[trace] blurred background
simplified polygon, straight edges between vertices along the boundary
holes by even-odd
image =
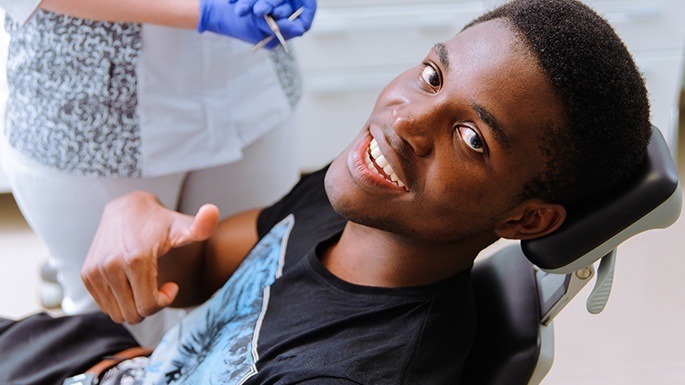
[[[400,72],[420,62],[432,44],[449,38],[467,22],[502,1],[496,0],[319,0],[319,10],[310,33],[294,42],[305,83],[305,90],[300,106],[299,160],[302,172],[315,170],[329,162],[361,129],[381,88]],[[592,285],[588,285],[555,320],[555,357],[553,366],[543,383],[547,385],[685,385],[685,215],[671,228],[646,232],[633,238],[619,247],[613,290],[606,309],[599,316],[587,313],[584,306]],[[685,175],[685,102],[683,82],[683,67],[685,39],[685,0],[585,0],[612,23],[630,49],[646,78],[652,106],[652,122],[661,129],[679,165],[679,175]],[[47,250],[26,224],[0,171],[0,317],[20,317],[40,310],[40,266],[48,259]],[[0,111],[4,111],[6,92],[4,61],[7,49],[7,37],[2,28],[0,39]]]

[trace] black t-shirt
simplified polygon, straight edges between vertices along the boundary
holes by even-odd
[[[323,170],[305,177],[283,200],[261,212],[258,222],[260,241],[223,288],[205,305],[195,311],[190,321],[180,326],[184,333],[171,331],[167,336],[165,344],[178,337],[165,351],[176,349],[176,353],[152,360],[166,362],[151,366],[173,382],[201,384],[205,380],[221,384],[363,384],[367,385],[432,384],[457,384],[475,333],[475,311],[468,271],[433,285],[407,288],[386,288],[359,286],[337,279],[320,262],[318,256],[330,242],[337,240],[346,222],[332,208],[324,192]]]
[[[468,272],[430,286],[394,289],[358,286],[338,279],[324,268],[317,258],[328,243],[337,239],[346,222],[330,206],[323,187],[324,169],[307,177],[284,199],[261,214],[258,227],[260,235],[290,213],[294,214],[295,223],[288,243],[282,277],[272,285],[273,296],[267,310],[258,347],[261,354],[257,367],[265,376],[253,383],[268,383],[267,378],[288,378],[284,383],[297,383],[309,378],[317,380],[312,383],[411,384],[456,384],[475,332],[475,314]]]

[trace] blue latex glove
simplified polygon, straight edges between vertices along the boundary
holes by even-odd
[[[263,17],[252,14],[247,14],[241,17],[236,10],[236,4],[232,3],[227,0],[200,0],[200,8],[197,31],[201,33],[207,31],[237,38],[252,44],[256,44],[264,38],[273,34],[267,23]],[[280,43],[275,39],[265,46],[272,49]]]
[[[240,16],[244,16],[249,13],[253,13],[257,16],[263,17],[265,15],[270,14],[274,19],[287,18],[294,10],[290,1],[286,0],[229,0],[230,3],[236,3],[236,11]]]
[[[317,5],[316,0],[229,0],[230,3],[235,3],[237,15],[244,16],[252,14],[261,18],[269,13],[276,21],[283,36],[286,40],[302,35],[310,29],[316,12]],[[291,22],[287,19],[291,14],[301,7],[304,7],[303,13]]]

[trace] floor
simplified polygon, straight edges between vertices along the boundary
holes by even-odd
[[[637,236],[619,247],[616,273],[610,301],[604,312],[599,315],[590,315],[584,309],[584,302],[591,288],[587,286],[555,320],[555,363],[542,385],[685,385],[685,294],[685,260],[683,253],[685,249],[685,214],[669,229],[651,231]],[[46,248],[28,227],[10,194],[0,194],[0,316],[17,318],[40,310],[39,293],[39,270],[48,255]],[[685,176],[685,122],[681,124],[680,163],[680,174]]]

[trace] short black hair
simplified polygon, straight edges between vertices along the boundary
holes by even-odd
[[[545,127],[542,149],[547,169],[524,187],[523,198],[539,198],[549,202],[567,204],[612,187],[629,177],[645,159],[647,146],[651,137],[650,111],[647,91],[644,80],[627,48],[608,22],[589,7],[576,0],[514,0],[484,14],[467,25],[464,29],[489,20],[502,19],[516,33],[535,56],[565,105],[566,121],[555,127]]]

